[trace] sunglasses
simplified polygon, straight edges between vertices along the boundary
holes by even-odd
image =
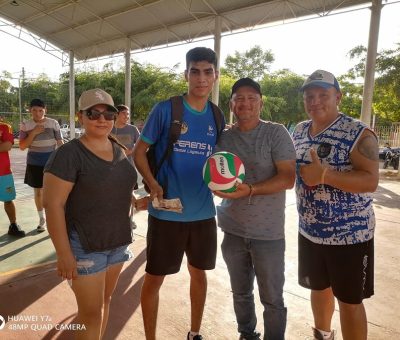
[[[105,120],[109,121],[114,120],[116,113],[112,111],[107,111],[101,112],[94,110],[85,110],[84,113],[88,118],[90,120],[97,120],[99,119],[101,115],[103,115]]]

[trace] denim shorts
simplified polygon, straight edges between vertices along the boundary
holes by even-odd
[[[91,252],[87,252],[83,249],[79,239],[78,233],[75,231],[71,231],[69,234],[69,239],[72,251],[74,255],[77,262],[77,271],[79,275],[89,275],[104,271],[110,266],[115,264],[124,262],[129,260],[134,256],[130,250],[128,245],[115,248],[115,249],[104,251]]]

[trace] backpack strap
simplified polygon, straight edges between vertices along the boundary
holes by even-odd
[[[171,102],[171,121],[169,135],[169,144],[174,144],[178,139],[181,133],[181,129],[182,125],[184,108],[183,100],[183,96],[174,96],[170,98]]]
[[[177,141],[180,136],[184,109],[183,104],[183,96],[175,96],[170,98],[171,104],[171,121],[169,129],[168,140],[167,146],[165,152],[160,160],[157,164],[156,169],[156,174],[161,167],[164,161],[168,159],[171,155],[173,150],[173,144]]]
[[[178,139],[181,133],[181,129],[183,121],[184,104],[183,103],[183,95],[179,96],[174,96],[170,98],[171,104],[171,120],[168,138],[168,142],[167,147],[161,159],[157,164],[156,169],[156,173],[158,172],[164,162],[165,161],[170,160],[170,157],[173,151],[173,145]],[[217,143],[222,131],[224,117],[223,113],[219,107],[210,101],[215,122],[217,130]],[[164,179],[163,184],[164,197],[166,197],[168,188],[168,177]]]
[[[170,98],[171,104],[171,120],[169,130],[167,147],[161,159],[157,164],[155,174],[157,174],[163,163],[170,160],[170,157],[173,151],[173,145],[178,139],[181,133],[182,122],[183,118],[183,113],[184,109],[183,102],[183,96],[174,96]],[[167,197],[168,185],[168,175],[163,181],[162,188],[163,186],[164,197]]]

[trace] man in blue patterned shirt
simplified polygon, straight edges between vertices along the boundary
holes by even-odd
[[[299,284],[311,290],[311,302],[315,326],[314,330],[314,339],[334,339],[334,333],[331,329],[331,321],[335,305],[335,296],[338,301],[343,339],[367,339],[367,320],[362,300],[373,295],[373,270],[375,217],[372,205],[373,200],[370,193],[376,191],[379,176],[377,136],[364,124],[337,111],[342,95],[339,85],[333,74],[322,70],[317,70],[306,79],[302,87],[304,106],[310,120],[298,124],[293,134],[297,161],[297,174],[296,189],[299,218]]]

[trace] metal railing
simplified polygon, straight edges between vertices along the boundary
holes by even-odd
[[[379,125],[374,127],[374,131],[377,135],[379,140],[379,145],[384,146],[387,142],[392,147],[400,147],[400,122],[395,122],[397,123],[393,123],[390,125]]]

